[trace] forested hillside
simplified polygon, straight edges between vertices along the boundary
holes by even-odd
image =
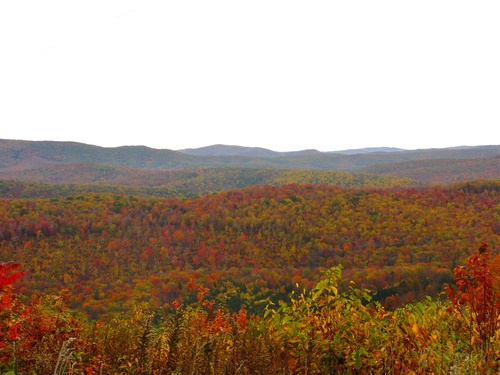
[[[310,287],[318,280],[321,270],[338,265],[345,267],[342,285],[352,280],[358,285],[373,290],[386,307],[392,308],[426,295],[437,296],[444,283],[451,280],[453,267],[461,263],[480,241],[487,241],[496,253],[500,239],[499,181],[460,184],[444,187],[373,189],[358,189],[319,185],[259,186],[219,193],[194,199],[142,198],[112,194],[95,194],[53,199],[1,199],[0,204],[0,259],[18,261],[24,265],[27,273],[20,284],[21,292],[28,294],[38,291],[57,293],[66,287],[71,291],[70,304],[95,316],[127,310],[135,303],[146,300],[153,306],[161,306],[188,295],[189,280],[193,277],[211,290],[211,297],[225,301],[232,310],[244,305],[252,312],[264,307],[257,302],[267,298],[284,298],[296,281]]]
[[[130,195],[142,195],[170,197],[175,196],[193,196],[257,185],[271,185],[275,186],[290,183],[301,183],[333,185],[344,187],[387,187],[417,185],[417,181],[405,177],[389,176],[380,176],[364,173],[352,173],[332,171],[321,171],[233,168],[220,168],[168,171],[146,170],[90,164],[70,164],[25,171],[0,173],[0,177],[11,178],[18,180],[40,182],[51,186],[5,180],[0,180],[0,197],[23,197],[28,198],[78,195],[84,192],[117,192]]]
[[[500,372],[500,196],[499,145],[432,150],[330,154],[313,151],[278,153],[266,149],[216,146],[187,153],[141,147],[104,148],[66,142],[32,142],[0,140],[0,374],[212,374],[424,374],[491,374]]]
[[[100,147],[71,142],[42,142],[7,140],[0,139],[0,171],[16,171],[42,168],[54,165],[85,163],[103,164],[113,166],[119,166],[140,169],[160,169],[164,170],[181,169],[195,169],[216,167],[290,169],[315,169],[345,171],[349,172],[354,171],[373,165],[417,160],[448,159],[489,158],[500,155],[500,146],[481,146],[465,148],[432,149],[394,152],[380,152],[357,154],[339,154],[323,152],[302,152],[282,153],[278,156],[268,156],[264,157],[235,155],[229,156],[204,156],[191,155],[178,151],[154,149],[142,146],[131,146],[111,148]]]
[[[448,184],[462,181],[484,179],[500,179],[500,156],[490,158],[468,159],[442,159],[430,160],[412,161],[371,166],[363,169],[364,172],[380,175],[393,176],[399,176],[414,179],[424,183],[444,184]]]

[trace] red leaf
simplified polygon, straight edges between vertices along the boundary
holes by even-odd
[[[14,339],[18,338],[18,331],[20,324],[20,322],[17,323],[13,325],[9,328],[9,339],[11,340],[16,340]]]
[[[11,284],[18,279],[24,275],[24,272],[20,271],[15,272],[9,275],[9,273],[20,266],[20,263],[12,262],[0,262],[0,290],[5,286]]]

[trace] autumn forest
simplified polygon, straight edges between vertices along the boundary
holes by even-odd
[[[65,157],[40,155],[11,142],[14,158],[3,157],[0,172],[0,374],[446,374],[497,373],[500,369],[500,242],[500,158],[475,151],[432,160],[430,151],[389,164],[383,155],[366,156],[358,170],[253,167],[225,166],[165,170],[73,160],[61,162]],[[292,156],[294,163],[310,161],[311,155]],[[342,157],[342,163],[353,163],[360,156]],[[224,160],[190,155],[188,160]]]

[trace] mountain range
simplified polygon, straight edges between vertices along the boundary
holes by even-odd
[[[159,187],[187,187],[203,192],[194,185],[216,186],[215,190],[224,189],[224,181],[232,180],[231,188],[257,184],[275,184],[279,181],[309,183],[336,183],[340,181],[370,181],[370,186],[386,186],[402,183],[434,183],[443,184],[469,180],[500,178],[500,145],[478,146],[466,146],[437,149],[407,150],[385,147],[327,152],[308,150],[289,152],[279,152],[257,147],[216,145],[194,149],[175,150],[155,149],[143,146],[128,146],[109,148],[73,142],[29,141],[0,139],[0,179],[32,181],[53,184],[73,184],[138,186],[154,188]],[[356,175],[348,179],[343,175],[317,174],[321,171],[328,172],[347,172]],[[292,170],[317,172],[290,175],[283,172]],[[373,177],[368,178],[359,174],[380,176],[376,183]],[[407,180],[387,180],[391,175]]]
[[[500,145],[414,150],[407,150],[388,148],[375,148],[327,152],[322,152],[315,150],[307,150],[291,152],[278,152],[262,148],[218,145],[177,151],[164,149],[155,149],[143,146],[102,147],[72,142],[7,140],[0,139],[0,171],[31,169],[52,165],[79,163],[93,163],[142,169],[160,169],[164,170],[231,166],[236,167],[301,169],[321,169],[345,171],[355,171],[372,165],[411,161],[413,160],[490,158],[500,155]]]
[[[202,156],[235,156],[258,157],[268,157],[291,156],[322,154],[321,152],[315,149],[286,152],[280,152],[258,147],[247,147],[232,145],[225,145],[219,144],[204,147],[183,149],[178,151],[189,155]]]

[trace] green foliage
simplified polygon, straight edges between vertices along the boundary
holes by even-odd
[[[364,358],[369,355],[367,343],[371,337],[378,339],[373,333],[372,318],[370,311],[362,302],[369,302],[370,297],[366,291],[351,289],[350,293],[340,294],[338,282],[341,275],[341,267],[335,267],[326,271],[324,277],[310,292],[302,291],[297,297],[292,296],[290,305],[282,302],[276,311],[269,308],[265,315],[271,312],[274,332],[277,339],[287,352],[283,354],[288,356],[287,365],[293,368],[293,373],[311,374],[324,373],[339,373],[345,368],[357,369],[368,368],[363,366]],[[376,365],[376,359],[373,364]]]
[[[474,373],[498,373],[498,364],[493,360],[500,348],[496,339],[500,333],[499,326],[495,326],[488,337],[484,339],[481,329],[470,330],[468,319],[460,319],[459,315],[464,313],[453,308],[456,303],[433,301],[429,297],[421,302],[406,305],[391,312],[385,310],[378,304],[369,303],[370,298],[366,291],[352,289],[347,293],[339,293],[340,267],[335,267],[326,272],[324,278],[309,292],[303,291],[297,297],[292,296],[290,304],[282,303],[276,308],[269,306],[264,315],[269,319],[268,325],[277,343],[277,348],[281,348],[280,358],[287,358],[282,364],[290,374],[383,374],[404,373],[408,374],[431,373],[463,374]],[[493,314],[499,314],[498,306],[487,305]],[[467,270],[475,274],[474,267],[470,261]],[[473,343],[488,341],[487,347]],[[461,275],[456,279],[460,286]],[[475,314],[473,307],[471,313]]]

